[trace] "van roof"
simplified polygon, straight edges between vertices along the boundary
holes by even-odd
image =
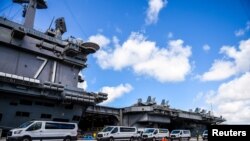
[[[109,126],[110,125],[104,127],[120,127],[133,128],[137,128],[135,127],[123,126],[111,126],[113,125]]]
[[[47,122],[60,123],[72,124],[76,124],[78,123],[70,122],[63,122],[55,121],[41,120],[31,120],[34,122]]]
[[[175,130],[171,130],[174,131],[191,131],[188,129],[173,129]]]
[[[169,130],[166,128],[143,128],[146,129],[158,129],[165,130]]]
[[[188,129],[173,129],[176,130],[190,130]]]

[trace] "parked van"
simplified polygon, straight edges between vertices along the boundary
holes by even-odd
[[[184,139],[188,139],[188,141],[191,137],[191,135],[190,130],[173,130],[170,135],[170,136],[172,140],[175,139],[181,140]]]
[[[137,128],[135,127],[116,126],[106,126],[102,131],[97,134],[97,140],[100,141],[108,140],[109,141],[120,140],[118,141],[123,140],[128,140],[132,141],[137,139],[138,135],[137,132]]]
[[[149,140],[151,141],[162,140],[162,138],[169,138],[169,130],[167,129],[149,128],[146,128],[142,136],[143,138],[143,140]]]
[[[142,136],[145,131],[145,128],[137,128],[137,139],[138,141],[142,141],[143,140]]]
[[[203,140],[209,139],[208,138],[208,130],[204,130],[203,134],[202,135]]]
[[[28,121],[17,128],[10,130],[7,135],[7,141],[21,141],[48,140],[56,139],[57,141],[62,140],[67,141],[76,140],[77,138],[77,134],[78,126],[76,123],[72,123],[48,121]]]

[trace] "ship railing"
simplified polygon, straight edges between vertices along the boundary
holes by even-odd
[[[40,80],[32,78],[21,76],[13,74],[8,73],[0,72],[0,81],[2,81],[12,83],[24,85],[35,86],[39,86],[41,84],[40,81]]]

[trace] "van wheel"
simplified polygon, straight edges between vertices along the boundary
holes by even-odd
[[[21,141],[31,141],[31,138],[29,137],[23,137]]]
[[[21,141],[31,141],[31,138],[26,136],[27,137],[23,137]]]
[[[71,141],[71,138],[69,136],[65,138],[64,141]]]
[[[114,138],[112,137],[108,140],[110,141],[114,141]]]
[[[155,136],[152,140],[152,141],[156,141],[156,140]]]

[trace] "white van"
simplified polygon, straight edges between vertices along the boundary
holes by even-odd
[[[173,130],[170,135],[170,136],[172,140],[177,139],[179,140],[186,139],[190,140],[191,136],[190,130]]]
[[[209,139],[208,138],[208,130],[204,130],[203,134],[202,135],[203,140]]]
[[[109,141],[120,140],[118,141],[123,140],[128,140],[132,141],[137,139],[138,135],[137,132],[137,128],[133,127],[117,126],[106,126],[102,131],[97,134],[97,140],[99,141],[103,141],[107,140]]]
[[[149,128],[146,128],[142,136],[143,138],[143,140],[150,140],[154,141],[158,140],[162,140],[162,138],[169,138],[169,130],[167,129]]]
[[[19,141],[23,141],[46,140],[57,140],[57,141],[61,140],[68,141],[75,140],[77,139],[77,135],[78,125],[75,123],[58,122],[50,121],[28,121],[17,128],[10,130],[7,135],[7,141],[14,141],[18,140]]]

